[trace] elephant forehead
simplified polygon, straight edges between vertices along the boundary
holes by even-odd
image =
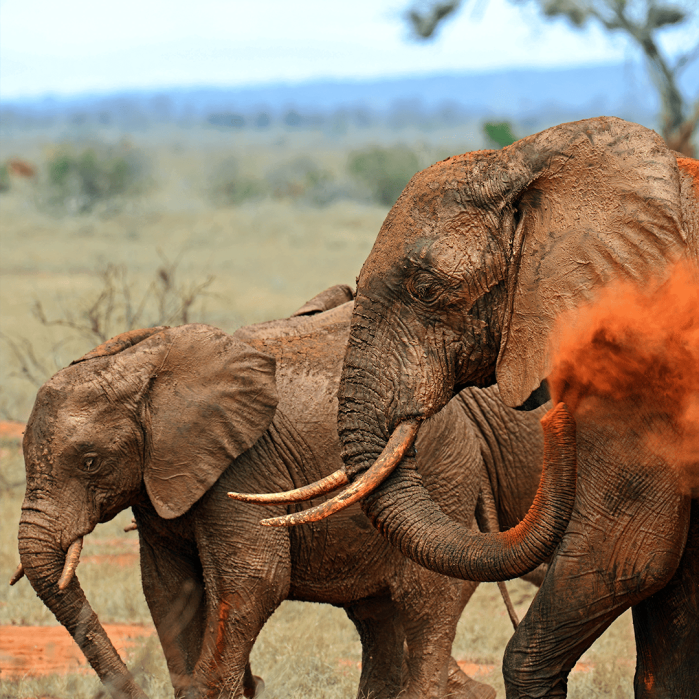
[[[487,178],[493,178],[492,168],[498,164],[493,161],[492,151],[480,151],[453,157],[435,164],[415,175],[405,189],[383,223],[369,257],[362,268],[360,282],[368,277],[383,276],[391,270],[403,266],[406,257],[417,254],[435,240],[458,230],[459,234],[470,239],[468,244],[477,249],[484,239],[476,237],[478,231],[492,229],[496,222],[493,218],[493,202],[498,199],[490,189],[482,187]]]
[[[462,215],[454,217],[443,228],[443,235],[431,241],[420,250],[419,254],[429,268],[433,268],[450,277],[469,277],[486,267],[497,266],[501,274],[504,270],[504,257],[496,239],[491,235],[487,226],[475,216]]]

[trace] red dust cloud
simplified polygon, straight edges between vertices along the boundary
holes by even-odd
[[[663,424],[666,428],[657,428],[648,434],[647,446],[659,455],[680,467],[688,488],[699,488],[699,269],[685,261],[674,266],[666,278],[650,281],[642,288],[629,282],[613,284],[603,290],[596,301],[561,319],[557,328],[557,348],[554,354],[554,368],[548,380],[554,400],[566,402],[575,415],[589,415],[608,405],[632,406],[667,418],[653,424]]]

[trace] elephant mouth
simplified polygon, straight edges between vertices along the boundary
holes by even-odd
[[[260,522],[263,526],[282,527],[290,527],[298,524],[320,521],[360,500],[379,486],[397,467],[416,439],[420,424],[418,419],[410,419],[399,424],[395,429],[378,459],[352,483],[343,468],[312,484],[296,489],[278,493],[256,494],[248,494],[229,492],[228,496],[236,500],[261,504],[289,504],[301,502],[332,492],[342,486],[349,485],[346,489],[334,497],[315,507],[295,513],[273,518],[265,519]]]

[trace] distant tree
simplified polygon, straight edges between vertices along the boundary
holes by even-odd
[[[642,50],[646,58],[651,76],[662,103],[661,128],[663,136],[670,147],[688,155],[694,155],[691,139],[699,121],[699,99],[691,108],[678,87],[678,77],[688,63],[699,56],[699,44],[672,61],[662,52],[658,42],[659,30],[689,21],[697,6],[696,0],[684,0],[670,4],[662,0],[510,0],[513,4],[536,3],[547,18],[564,17],[576,28],[582,28],[590,21],[596,21],[609,31],[622,31]],[[438,27],[464,4],[463,0],[421,0],[405,13],[415,37],[426,40],[434,38]]]
[[[517,140],[513,132],[511,122],[504,121],[502,122],[486,122],[483,126],[483,130],[488,140],[499,148],[503,148],[513,143]]]

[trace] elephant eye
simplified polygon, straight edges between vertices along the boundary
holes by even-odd
[[[408,287],[411,294],[418,300],[427,305],[434,303],[443,292],[443,285],[432,275],[425,272],[418,272],[409,280]]]
[[[82,470],[87,473],[93,473],[97,471],[100,463],[98,454],[94,453],[88,453],[83,456],[82,461]]]

